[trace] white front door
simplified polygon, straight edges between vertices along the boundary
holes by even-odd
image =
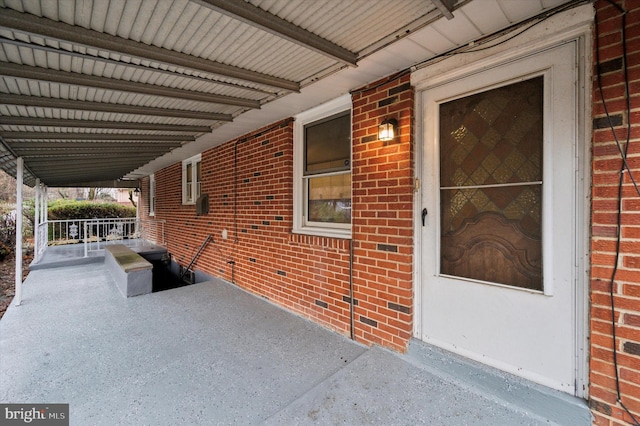
[[[420,92],[423,124],[422,191],[423,224],[421,230],[421,272],[418,337],[425,341],[548,386],[574,394],[576,375],[576,238],[577,132],[577,43],[569,42],[536,54],[489,67]]]

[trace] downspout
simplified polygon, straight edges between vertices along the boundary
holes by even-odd
[[[48,245],[48,187],[42,183],[42,203],[41,214],[42,216],[41,223],[46,224],[43,228],[43,235],[41,235],[42,241],[42,245],[45,250]]]
[[[22,297],[22,248],[23,242],[22,231],[23,223],[22,219],[23,213],[23,205],[22,193],[23,179],[24,165],[22,156],[17,158],[16,175],[17,182],[16,187],[16,236],[15,259],[15,299],[17,307],[21,305]]]
[[[355,332],[354,328],[355,324],[354,319],[354,302],[353,279],[353,263],[354,259],[353,238],[349,244],[349,251],[350,249],[349,258],[349,290],[350,312],[350,338],[355,341]]]
[[[137,202],[135,203],[136,213],[136,222],[137,226],[139,226],[140,216],[140,209],[139,207],[142,196],[142,189],[141,189],[137,199]],[[130,200],[133,201],[133,193],[129,193],[130,195]],[[149,196],[150,198],[151,193],[150,183],[149,190]],[[138,188],[142,186],[138,182]],[[139,229],[136,229],[137,233]]]
[[[40,217],[40,203],[41,195],[40,184],[40,180],[41,179],[37,178],[35,184],[34,221],[34,227],[33,231],[34,237],[34,260],[36,263],[39,261],[39,257],[40,243],[39,239]]]
[[[41,182],[38,187],[38,189],[40,196],[39,201],[38,236],[39,240],[38,244],[39,250],[37,263],[40,262],[48,245],[48,201],[47,203],[48,191],[47,186]]]

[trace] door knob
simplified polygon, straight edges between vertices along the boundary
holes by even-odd
[[[426,225],[425,224],[425,220],[428,213],[428,212],[427,208],[423,208],[422,211],[421,215],[422,221],[422,226]]]

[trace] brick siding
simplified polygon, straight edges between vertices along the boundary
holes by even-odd
[[[353,92],[353,232],[354,254],[354,288],[358,304],[355,310],[357,340],[380,344],[403,352],[412,333],[413,289],[413,227],[414,151],[413,146],[414,92],[410,84],[410,75],[391,77],[388,83],[384,80],[370,85],[371,89],[363,88]],[[395,140],[388,142],[379,141],[377,136],[379,123],[386,118],[393,118],[398,121],[399,135]]]
[[[350,240],[292,234],[293,216],[293,120],[288,119],[202,153],[202,193],[209,194],[209,214],[198,216],[193,205],[181,205],[181,163],[156,172],[156,196],[155,219],[166,220],[165,234],[168,250],[179,264],[187,265],[208,234],[215,240],[206,247],[194,267],[210,275],[231,281],[253,293],[345,335],[350,335]],[[353,200],[355,339],[366,344],[379,343],[398,350],[406,349],[411,330],[412,182],[411,131],[413,97],[408,75],[377,88],[357,94],[354,109]],[[401,136],[391,144],[377,142],[377,125],[387,114],[400,120]],[[142,180],[141,217],[148,217],[149,178]],[[228,238],[223,240],[223,230],[227,232]]]
[[[616,425],[629,424],[633,421],[617,402],[611,316],[610,283],[615,262],[617,228],[618,184],[622,162],[617,145],[603,106],[596,76],[597,67],[594,63],[593,99],[592,242],[590,344],[590,405],[597,425]],[[614,314],[617,338],[615,342],[620,380],[621,401],[636,417],[640,419],[640,355],[637,350],[640,340],[640,213],[640,198],[633,187],[627,173],[625,172],[622,205],[622,234],[618,270],[613,288],[616,310]],[[596,4],[598,20],[602,87],[616,135],[623,144],[627,137],[627,127],[631,119],[631,130],[628,162],[637,179],[640,178],[640,52],[640,6],[638,2],[618,0],[617,4],[628,11],[626,23],[632,116],[627,116],[624,83],[622,37],[622,20],[620,14],[608,1],[598,0]]]

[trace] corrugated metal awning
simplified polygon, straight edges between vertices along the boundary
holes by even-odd
[[[182,0],[142,1],[72,0],[68,1],[0,0],[0,168],[15,176],[15,158],[23,157],[27,173],[24,181],[33,186],[37,177],[47,186],[88,186],[100,182],[132,178],[131,172],[230,123],[250,111],[263,111],[271,102],[296,93],[344,69],[358,66],[369,82],[385,70],[361,61],[405,38],[415,37],[400,64],[411,64],[430,57],[564,3],[568,0],[296,0]],[[259,121],[247,123],[245,133],[260,125]],[[433,38],[429,40],[417,36],[431,31]]]

